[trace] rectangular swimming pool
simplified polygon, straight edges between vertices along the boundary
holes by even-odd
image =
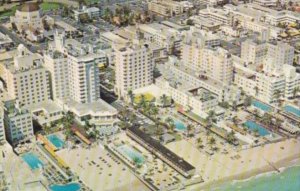
[[[40,168],[44,166],[43,162],[38,158],[38,156],[30,152],[28,153],[24,153],[26,154],[22,155],[22,159],[27,163],[32,170],[34,170]]]
[[[48,135],[47,138],[55,147],[59,149],[63,148],[64,144],[65,144],[64,141],[61,140],[57,135],[53,134],[52,135]]]
[[[70,184],[58,185],[51,185],[50,188],[51,191],[79,191],[81,187],[80,188],[80,184],[76,183],[68,183]]]
[[[265,136],[270,134],[270,132],[266,129],[258,124],[252,121],[246,121],[244,124],[246,127],[252,131],[255,131],[257,129],[260,136]]]
[[[270,112],[272,109],[270,106],[259,101],[255,100],[251,102],[253,103],[252,104],[253,106],[258,108],[266,112]]]
[[[117,150],[130,160],[132,161],[136,159],[137,159],[137,163],[140,165],[143,164],[145,159],[144,158],[142,154],[141,154],[137,151],[131,147],[127,145],[122,145],[118,147],[117,146]]]
[[[284,107],[284,109],[285,111],[290,113],[298,117],[300,117],[300,109],[298,109],[292,106],[288,105]]]

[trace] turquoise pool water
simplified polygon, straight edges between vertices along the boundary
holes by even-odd
[[[248,128],[252,131],[255,131],[253,130],[258,129],[258,132],[260,136],[265,136],[270,134],[270,132],[266,129],[258,124],[252,121],[247,121],[244,123],[247,128]]]
[[[233,182],[229,182],[217,188],[212,188],[208,190],[213,191],[299,191],[300,189],[300,166],[296,166],[294,167],[290,167],[284,170],[283,172],[279,173],[271,173],[262,175],[255,177],[252,178],[246,181],[237,182],[237,181]]]
[[[284,107],[284,109],[285,111],[293,114],[297,116],[298,117],[300,117],[300,109],[296,108],[292,106],[288,106],[290,105]]]
[[[80,184],[76,183],[69,183],[71,184],[59,185],[51,185],[50,188],[51,191],[79,191],[80,189]]]
[[[23,155],[22,154],[22,159],[29,165],[32,170],[34,170],[40,168],[44,166],[43,162],[34,154],[30,152],[28,153],[27,153]]]
[[[117,146],[117,150],[120,152],[129,159],[133,161],[136,157],[138,160],[138,164],[143,164],[145,159],[144,158],[142,154],[141,154],[137,151],[131,147],[127,145],[122,145],[118,147]]]
[[[47,136],[47,138],[55,147],[59,149],[63,148],[64,144],[65,144],[64,141],[63,141],[56,135],[55,134]]]
[[[256,100],[254,100],[253,102],[252,100],[252,105],[266,112],[268,112],[272,110],[273,109],[269,106],[268,105]]]
[[[174,120],[175,128],[177,130],[181,131],[185,131],[186,129],[186,125],[182,122],[178,120]]]

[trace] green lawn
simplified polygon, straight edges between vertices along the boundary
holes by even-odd
[[[43,10],[45,11],[58,9],[63,5],[59,3],[54,3],[44,2],[46,3],[42,3],[40,6],[42,9]]]
[[[104,1],[104,0],[84,0],[86,2],[86,4],[94,4],[94,3],[98,3],[99,1]],[[105,0],[106,1],[106,0]]]
[[[12,16],[15,12],[18,6],[15,6],[10,9],[9,10],[0,12],[0,17],[7,17]]]
[[[153,95],[149,93],[145,93],[144,96],[145,96],[145,100],[148,102],[152,101],[154,98],[154,96]],[[137,94],[139,95],[136,95],[134,99],[134,103],[137,104],[140,102],[141,98],[141,94]]]
[[[59,8],[63,5],[59,3],[50,3],[46,2],[44,3],[43,3],[39,6],[41,7],[43,11],[54,10]],[[0,12],[0,18],[3,17],[8,17],[14,15],[16,10],[18,7],[18,5],[14,6],[12,9],[5,11]]]

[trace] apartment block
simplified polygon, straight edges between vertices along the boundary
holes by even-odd
[[[21,106],[33,104],[42,102],[51,99],[49,72],[43,65],[43,61],[42,57],[38,54],[34,54],[28,51],[23,45],[19,45],[18,49],[13,61],[4,62],[1,66],[4,75],[2,76],[4,80],[7,85],[7,91],[10,97],[14,99],[17,99]]]
[[[148,3],[148,9],[153,12],[167,17],[172,16],[178,15],[183,13],[184,9],[184,6],[179,2],[171,0],[153,0],[149,2]]]
[[[152,51],[147,44],[134,44],[128,47],[115,47],[116,67],[116,92],[119,97],[125,97],[129,90],[134,90],[139,88],[144,87],[153,83],[153,73],[154,65]]]

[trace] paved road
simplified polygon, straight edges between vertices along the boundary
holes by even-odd
[[[0,25],[0,32],[4,34],[6,34],[17,44],[22,44],[26,47],[32,52],[36,53],[40,48],[39,46],[34,46],[30,45],[24,40],[19,37],[15,34],[10,31],[2,25]]]

